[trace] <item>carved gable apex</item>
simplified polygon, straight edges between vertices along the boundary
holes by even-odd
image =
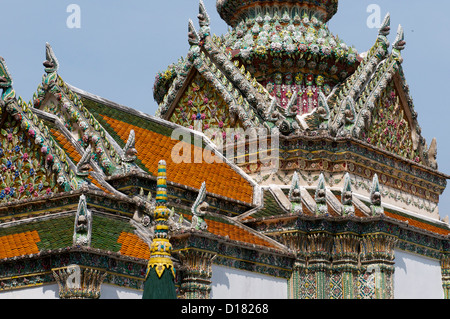
[[[230,128],[236,128],[243,127],[235,110],[231,109],[220,92],[199,72],[195,72],[189,84],[184,91],[175,106],[172,113],[168,119],[172,122],[179,125],[200,131],[205,131],[211,128],[215,128],[219,130]]]

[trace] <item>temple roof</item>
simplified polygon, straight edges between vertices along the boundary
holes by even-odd
[[[130,130],[134,130],[136,137],[137,162],[142,169],[155,177],[157,173],[157,163],[162,158],[166,159],[168,171],[168,181],[193,188],[199,189],[202,183],[206,182],[209,192],[230,199],[253,205],[253,198],[254,186],[237,167],[229,163],[223,158],[213,157],[197,163],[194,158],[198,151],[203,156],[212,156],[204,153],[206,145],[201,135],[196,136],[199,142],[192,141],[189,146],[190,153],[188,161],[179,163],[172,160],[172,149],[181,142],[171,136],[176,129],[181,129],[188,134],[198,135],[193,131],[189,131],[171,123],[104,99],[71,86],[71,90],[79,95],[85,106],[104,127],[115,140],[122,145],[126,143]]]

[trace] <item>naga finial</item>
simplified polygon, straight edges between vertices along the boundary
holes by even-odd
[[[46,43],[46,59],[43,63],[45,70],[46,73],[52,73],[58,71],[59,65],[59,63],[50,44],[48,43]]]
[[[89,175],[90,164],[91,150],[91,146],[89,145],[83,155],[81,159],[77,165],[77,175],[80,176],[85,176]]]
[[[192,215],[193,213],[192,222],[192,228],[196,229],[197,230],[205,230],[207,229],[207,225],[203,218],[206,214],[208,207],[209,209],[209,204],[205,201],[206,197],[206,184],[207,183],[203,182],[200,189],[196,200],[193,205],[191,209]]]
[[[436,138],[433,138],[433,139],[428,150],[428,158],[429,164],[431,168],[436,170],[438,169],[437,158],[437,142]]]
[[[387,37],[390,33],[390,29],[391,31],[390,24],[391,20],[390,13],[387,13],[387,14],[384,19],[379,30],[379,35]]]
[[[84,193],[80,198],[76,215],[75,220],[73,240],[73,244],[76,245],[85,246],[89,247],[91,243],[92,219],[92,215],[87,207],[87,201]]]
[[[195,28],[192,20],[190,19],[189,18],[188,29],[188,41],[191,46],[196,45],[198,45],[200,42],[200,37]]]
[[[10,102],[16,98],[16,94],[15,91],[12,86],[13,82],[12,77],[6,65],[5,61],[1,56],[0,59],[0,88],[2,88],[3,92],[1,96],[0,97],[0,107],[3,107],[4,105],[8,105],[9,103]]]
[[[404,34],[404,30],[402,26],[400,25],[399,25],[396,38],[393,45],[393,48],[399,51],[401,51],[405,49],[406,43]]]
[[[319,215],[325,215],[328,213],[328,209],[326,197],[326,191],[324,174],[322,172],[319,177],[318,185],[315,193],[316,209],[316,214]]]
[[[351,179],[349,174],[348,171],[345,175],[344,180],[344,185],[341,196],[341,201],[343,206],[342,209],[342,214],[343,216],[354,215],[355,211],[353,204],[353,197],[351,185]]]
[[[210,25],[210,18],[208,13],[207,12],[206,7],[203,1],[204,0],[200,0],[199,5],[199,13],[198,17],[200,26],[203,27],[209,27]]]
[[[370,191],[371,211],[373,216],[378,216],[383,214],[384,210],[381,204],[381,195],[379,182],[377,173],[375,174],[373,178],[372,185]]]
[[[293,176],[291,186],[288,197],[291,203],[291,213],[296,214],[301,214],[302,212],[302,207],[301,192],[298,173],[296,171]]]
[[[0,59],[0,88],[6,89],[12,86],[13,82],[12,78],[6,65],[5,61],[1,56]]]
[[[137,155],[137,151],[135,147],[135,131],[131,130],[126,144],[123,150],[123,155],[122,160],[125,162],[132,162],[137,159],[136,153]]]

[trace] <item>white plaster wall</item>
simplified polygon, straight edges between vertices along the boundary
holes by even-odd
[[[212,284],[211,299],[287,299],[288,286],[287,285],[287,280],[265,275],[258,274],[250,272],[222,266],[212,264]]]
[[[59,288],[57,284],[49,284],[51,285],[46,285],[13,290],[0,292],[0,299],[59,299]]]
[[[59,299],[59,288],[57,284],[50,284],[52,285],[47,285],[36,287],[27,288],[8,291],[0,292],[0,299]],[[100,299],[142,299],[143,292],[137,290],[124,288],[107,284],[103,284],[101,290],[101,295]]]
[[[394,285],[394,299],[444,299],[444,294],[442,286],[442,280],[440,263],[439,261],[414,254],[399,250],[395,250],[395,262]]]
[[[100,299],[142,299],[143,291],[142,291],[131,289],[124,288],[117,286],[106,284],[102,284],[101,290],[101,294]]]

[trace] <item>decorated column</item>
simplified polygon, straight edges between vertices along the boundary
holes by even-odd
[[[62,299],[100,299],[101,285],[106,277],[107,273],[103,271],[82,266],[74,265],[55,269],[52,269],[53,275],[59,287],[59,297]]]
[[[295,254],[295,260],[293,268],[291,277],[288,282],[289,288],[289,299],[306,299],[309,293],[311,293],[314,288],[314,285],[309,285],[307,278],[308,275],[307,270],[307,266],[305,252],[306,235],[302,233],[298,232],[290,232],[279,235],[277,239],[292,250]]]
[[[355,299],[357,292],[355,288],[356,279],[356,275],[358,271],[358,261],[360,241],[356,235],[350,234],[341,234],[334,237],[333,252],[332,256],[333,258],[333,267],[330,279],[330,298],[339,299]]]
[[[393,288],[394,260],[394,249],[397,242],[397,238],[387,234],[378,233],[376,234],[368,234],[363,237],[361,243],[361,261],[362,273],[360,279],[359,288],[360,298],[365,299],[392,299],[394,296]]]
[[[216,255],[213,253],[195,250],[187,250],[179,253],[180,262],[182,263],[183,273],[181,281],[181,286],[182,298],[187,299],[210,299],[212,270],[212,262]]]
[[[157,187],[156,202],[156,207],[154,211],[154,220],[155,226],[154,237],[150,249],[150,257],[144,285],[143,299],[177,299],[174,281],[175,279],[175,272],[171,256],[172,246],[169,241],[169,233],[168,219],[171,211],[166,207],[167,199],[166,166],[166,161],[160,161],[158,165]]]
[[[307,253],[306,253],[308,265],[307,272],[312,274],[315,286],[315,295],[309,297],[316,299],[329,299],[329,275],[331,268],[331,253],[333,241],[332,235],[325,233],[315,233],[307,235]],[[312,284],[309,282],[308,286]]]
[[[450,255],[448,254],[443,254],[441,260],[441,262],[442,284],[444,292],[444,298],[446,299],[450,299]]]

